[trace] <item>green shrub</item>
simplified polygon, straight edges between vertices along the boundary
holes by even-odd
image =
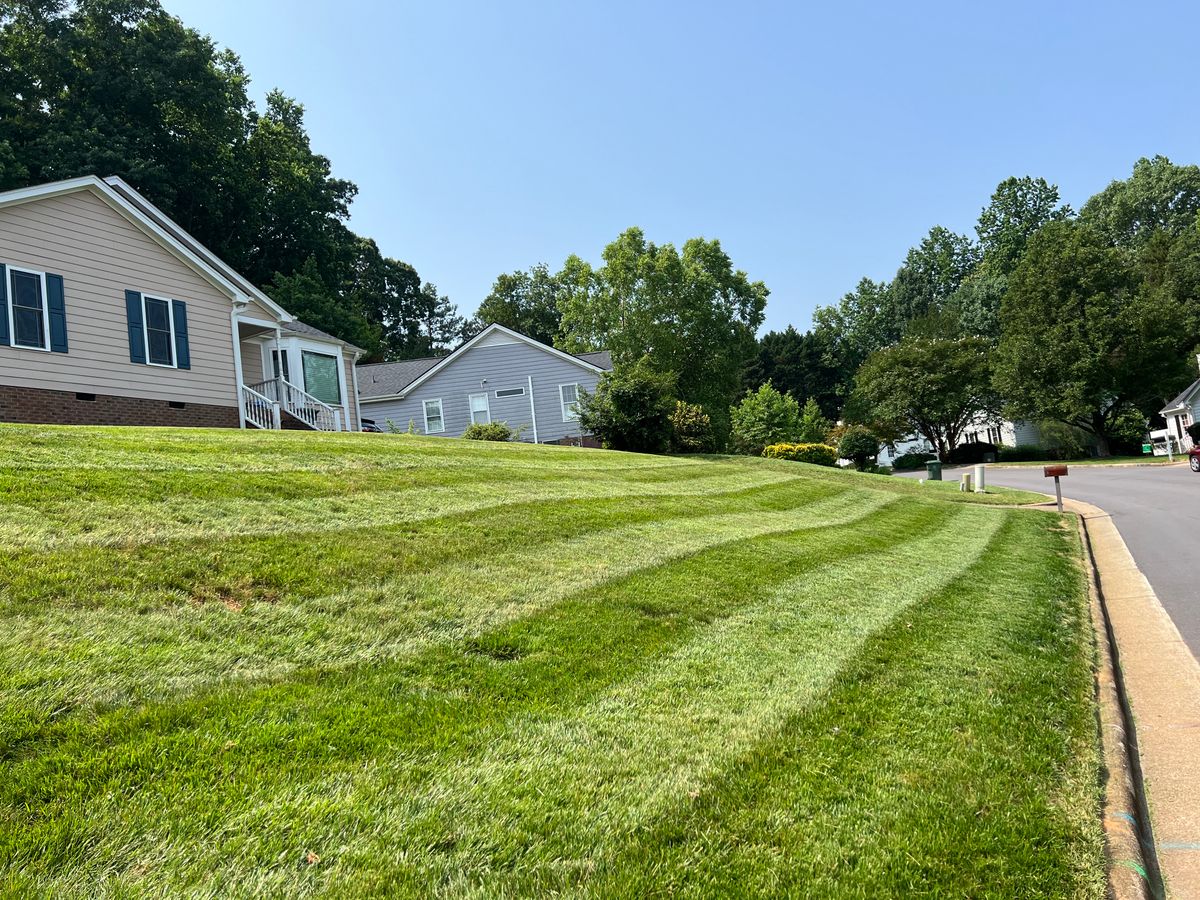
[[[924,451],[911,451],[894,458],[892,465],[894,469],[901,470],[915,470],[923,467],[926,462],[938,458],[935,453]]]
[[[838,444],[837,451],[840,457],[851,460],[859,471],[864,470],[869,466],[873,465],[880,449],[879,439],[868,429],[859,425],[848,427],[841,437]]]
[[[1045,449],[1040,444],[1022,444],[1014,446],[998,445],[998,461],[1035,461],[1049,458]]]
[[[679,453],[712,453],[715,449],[715,435],[710,417],[701,405],[688,403],[684,401],[677,401],[670,418],[672,432],[671,445],[673,451]]]
[[[599,439],[606,448],[647,453],[663,453],[669,448],[672,435],[671,416],[676,404],[674,376],[655,371],[646,357],[631,366],[620,366],[602,375],[595,394],[580,391],[578,407],[580,428]]]
[[[836,448],[825,444],[817,443],[779,443],[765,447],[761,455],[767,458],[782,459],[807,463],[824,466],[834,466],[838,457]]]
[[[797,438],[800,443],[811,444],[820,444],[826,442],[826,436],[834,424],[825,417],[815,399],[810,397],[805,403],[800,413]]]
[[[511,427],[505,421],[497,421],[486,424],[480,423],[473,423],[467,427],[462,436],[467,439],[474,440],[505,442],[512,441],[516,435]]]
[[[798,440],[800,429],[800,411],[798,403],[793,397],[780,393],[769,381],[756,391],[748,391],[737,406],[731,409],[732,428],[730,442],[734,452],[752,455],[761,455],[764,448],[772,444],[794,442]]]

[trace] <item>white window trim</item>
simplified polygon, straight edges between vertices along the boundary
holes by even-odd
[[[468,409],[472,424],[491,424],[491,419],[489,395],[487,392],[477,392],[468,395]],[[482,397],[485,408],[481,411],[486,414],[486,421],[482,423],[476,423],[475,418],[474,399]]]
[[[148,294],[142,292],[142,325],[144,348],[146,364],[151,366],[178,369],[178,351],[176,343],[176,334],[174,318],[174,303],[172,299]],[[147,300],[154,300],[166,303],[168,312],[169,333],[172,355],[172,363],[168,364],[151,362],[148,337],[149,332],[147,306]]]
[[[572,414],[569,413],[568,403],[565,399],[563,391],[565,387],[571,386],[575,388],[576,392],[576,399],[573,404],[578,405],[578,399],[581,389],[581,385],[577,383],[559,384],[560,403],[563,423],[578,421],[578,415],[577,410]]]
[[[50,352],[50,329],[46,273],[17,266],[8,265],[6,274],[8,331],[9,335],[9,346],[14,349]],[[40,281],[44,346],[29,346],[16,343],[14,306],[15,307],[12,276],[14,272],[37,276]]]
[[[523,387],[498,389],[494,392],[497,399],[505,399],[525,396],[527,390]]]
[[[444,406],[442,398],[431,398],[426,400],[422,400],[422,408],[424,420],[424,434],[445,433],[445,425]],[[431,431],[429,427],[428,404],[437,403],[439,411],[439,416],[441,420],[441,427],[435,431]]]

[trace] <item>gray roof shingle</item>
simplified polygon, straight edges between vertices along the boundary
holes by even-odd
[[[287,323],[281,323],[280,328],[284,331],[339,343],[356,350],[363,349],[297,319]]]
[[[1200,379],[1198,379],[1164,407],[1160,412],[1165,412],[1188,404],[1193,394],[1200,390]]]
[[[440,356],[384,363],[362,364],[357,366],[359,395],[365,399],[398,394],[406,387],[446,357]],[[573,355],[577,358],[605,370],[612,370],[611,354],[608,350]]]
[[[383,363],[365,364],[357,366],[359,395],[364,398],[396,395],[405,387],[440,361],[445,357],[430,357],[425,358]]]

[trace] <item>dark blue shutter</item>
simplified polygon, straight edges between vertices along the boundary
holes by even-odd
[[[6,265],[0,264],[0,346],[10,346],[8,319],[9,312],[8,307],[8,282]]]
[[[190,357],[186,308],[184,301],[172,300],[177,367],[181,369],[190,369]]]
[[[46,274],[47,304],[49,319],[50,349],[54,352],[64,353],[68,352],[68,345],[65,307],[64,284],[62,276],[53,274]]]
[[[129,290],[125,291],[130,359],[132,363],[146,364],[142,301],[142,296],[139,292]]]

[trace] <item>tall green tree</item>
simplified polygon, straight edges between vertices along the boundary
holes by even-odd
[[[558,335],[562,316],[559,305],[570,294],[565,283],[544,264],[539,264],[526,271],[519,271],[498,275],[489,294],[482,302],[475,317],[483,325],[497,323],[548,344],[553,344]]]
[[[1074,214],[1069,206],[1062,204],[1058,187],[1041,178],[1025,176],[1005,179],[995,189],[987,206],[982,209],[975,229],[983,267],[991,274],[1008,276],[1018,264],[1030,238],[1048,222],[1067,220]]]
[[[813,314],[813,335],[822,346],[825,361],[834,374],[839,405],[844,405],[852,391],[854,374],[871,353],[898,340],[900,334],[893,296],[888,283],[862,278],[854,290],[844,295],[837,304],[817,307]],[[829,410],[829,415],[836,415],[836,410]]]
[[[759,339],[757,352],[747,365],[743,375],[743,387],[753,391],[770,380],[778,389],[798,398],[808,398],[819,404],[823,414],[835,417],[840,407],[839,391],[839,373],[832,360],[830,343],[824,333],[809,332],[801,333],[793,326],[788,326],[785,330],[768,332]]]
[[[1130,179],[1115,181],[1088,200],[1081,210],[1080,218],[1113,245],[1135,249],[1144,246],[1156,231],[1163,230],[1174,237],[1194,225],[1200,212],[1200,165],[1176,165],[1162,155],[1150,159],[1143,158],[1136,161]]]
[[[965,428],[982,413],[994,412],[998,406],[992,384],[992,375],[988,360],[988,342],[980,337],[930,338],[913,336],[872,354],[857,374],[856,387],[860,409],[869,410],[870,419],[881,423],[888,430],[906,434],[919,433],[934,447],[940,459],[947,460]]]
[[[890,286],[892,314],[895,318],[894,331],[902,335],[910,322],[943,310],[950,299],[976,267],[979,260],[979,249],[969,237],[955,233],[941,226],[934,226],[920,244],[910,250]]]
[[[1172,297],[1141,283],[1131,255],[1110,245],[1101,233],[1085,223],[1065,221],[1048,223],[1030,241],[1023,259],[1012,274],[1001,310],[1001,338],[995,354],[996,384],[1012,417],[1056,420],[1091,433],[1101,456],[1106,455],[1119,422],[1132,411],[1155,410],[1170,386],[1179,382],[1186,328],[1184,310]]]
[[[736,270],[717,240],[689,239],[679,253],[673,245],[649,243],[640,229],[630,228],[603,250],[604,265],[596,272],[577,259],[568,260],[561,277],[569,292],[563,301],[560,346],[571,352],[610,349],[616,364],[629,364],[647,355],[658,370],[676,375],[680,400],[701,404],[708,410],[722,439],[728,429],[728,408],[739,390],[742,370],[755,349],[755,333],[762,321],[768,291],[761,282],[751,282],[744,272]]]

